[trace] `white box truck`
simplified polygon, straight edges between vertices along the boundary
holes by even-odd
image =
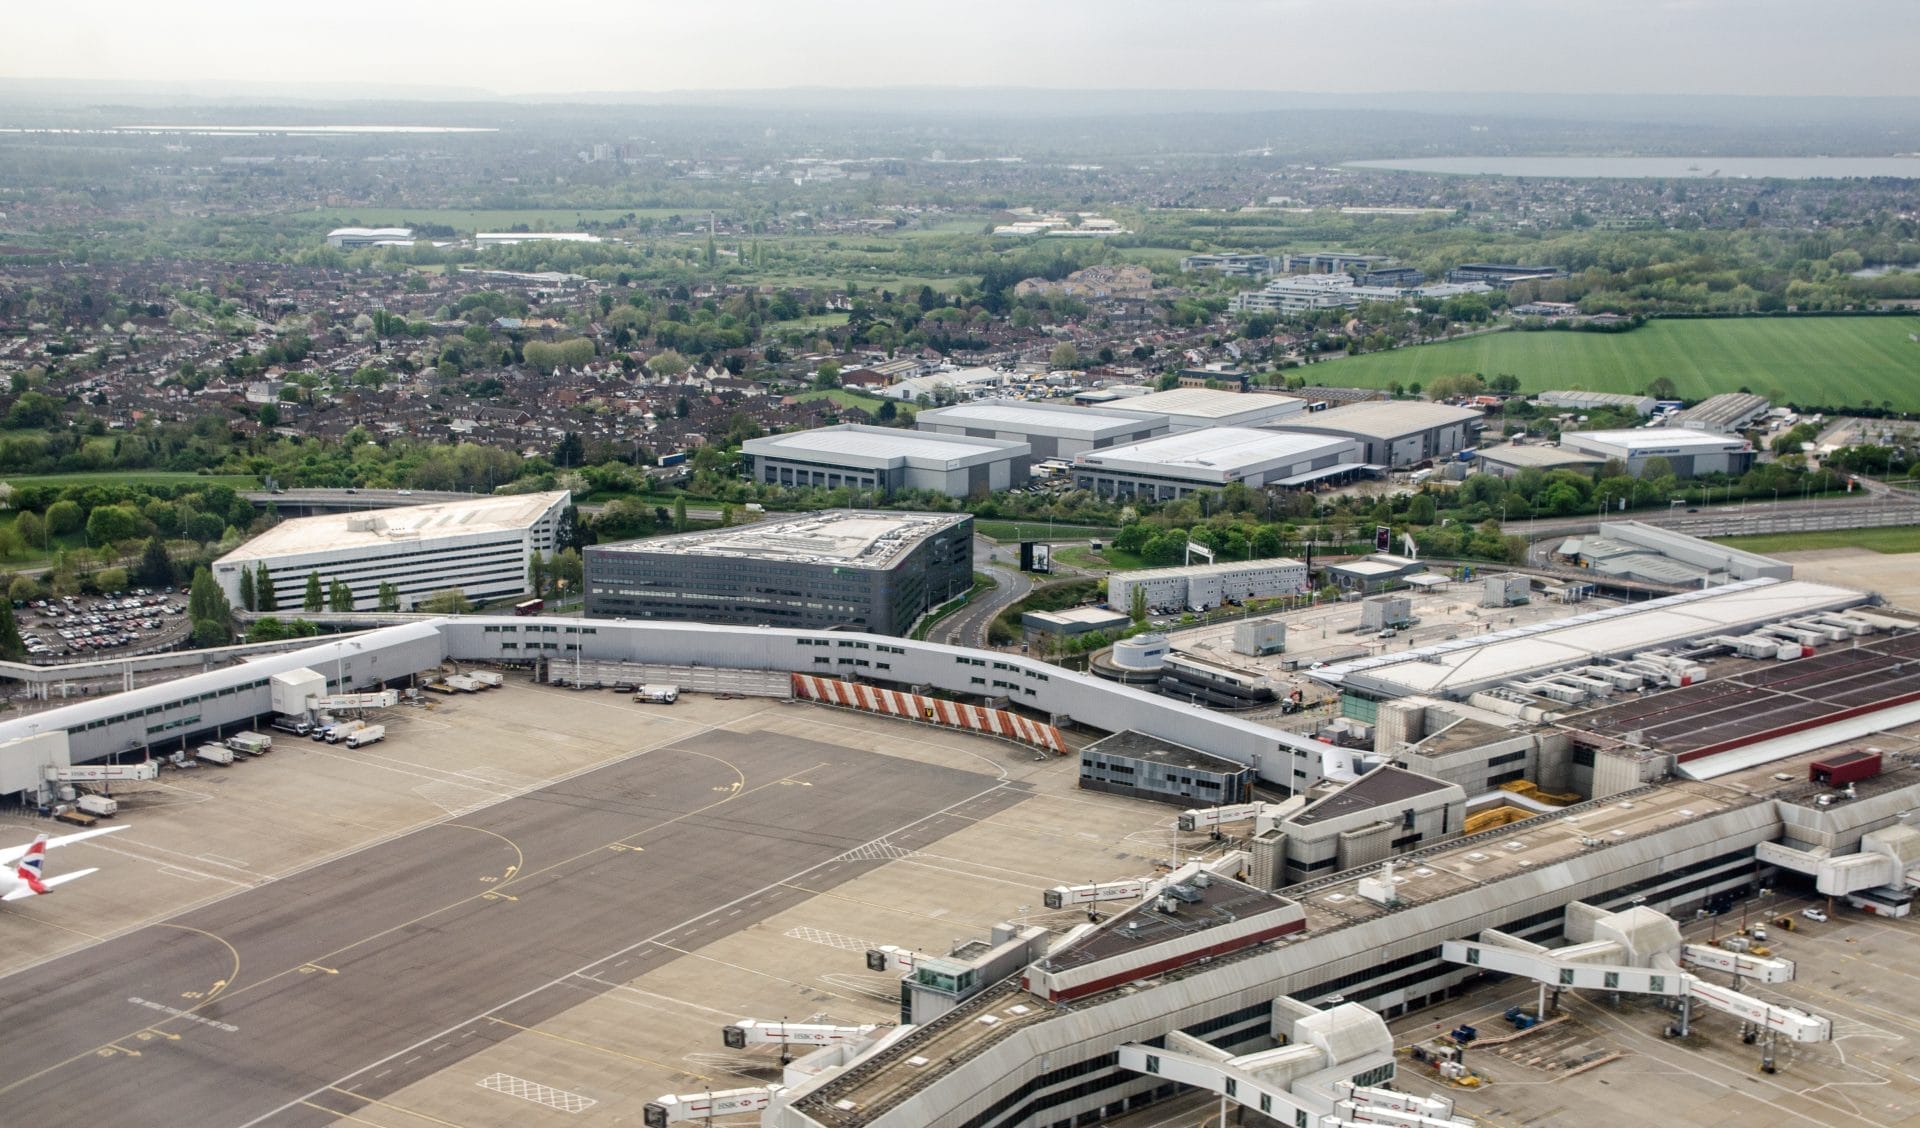
[[[482,688],[501,688],[504,684],[504,676],[494,671],[472,671],[467,676],[481,685]]]
[[[328,727],[325,739],[327,743],[332,744],[340,743],[350,737],[353,733],[366,727],[366,722],[357,720],[340,722]]]
[[[227,739],[226,745],[233,750],[257,757],[270,751],[272,746],[272,738],[263,734],[251,732],[237,733]]]
[[[116,814],[118,809],[118,801],[108,796],[92,794],[78,796],[77,806],[82,811],[98,817],[110,817]]]
[[[206,744],[198,747],[195,752],[196,758],[202,761],[227,766],[231,765],[235,759],[235,753],[224,745]]]
[[[358,728],[349,733],[345,739],[345,746],[350,749],[356,748],[375,743],[383,739],[385,734],[385,725],[374,724]]]

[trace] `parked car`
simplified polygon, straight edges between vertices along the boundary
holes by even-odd
[[[1810,907],[1802,910],[1801,915],[1806,919],[1817,922],[1827,922],[1829,918],[1827,913],[1819,908]]]

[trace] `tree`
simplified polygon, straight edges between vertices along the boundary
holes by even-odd
[[[255,577],[255,573],[253,569],[242,567],[239,584],[242,606],[246,611],[253,612],[257,610],[257,601]]]
[[[139,535],[142,519],[141,515],[130,507],[118,505],[103,505],[95,508],[89,516],[86,525],[89,540],[93,546],[108,546],[132,539]]]
[[[84,516],[80,506],[69,498],[54,503],[46,510],[46,531],[53,536],[64,536],[78,531],[82,528]]]
[[[1059,369],[1068,369],[1076,367],[1079,363],[1079,356],[1077,350],[1071,342],[1061,342],[1052,349],[1050,356],[1050,366]]]
[[[196,646],[205,648],[225,645],[230,639],[230,630],[225,624],[216,620],[195,620],[193,627],[192,638]]]
[[[460,614],[472,611],[472,604],[460,588],[449,588],[434,592],[417,606],[420,611],[430,614]]]
[[[668,376],[679,375],[687,370],[689,363],[685,356],[672,349],[667,349],[648,359],[645,367],[656,376]]]
[[[554,449],[552,461],[557,468],[570,468],[580,466],[585,459],[584,443],[576,432],[568,431]]]
[[[354,596],[350,586],[343,581],[336,579],[329,584],[328,597],[328,608],[334,612],[351,612],[354,608]]]
[[[173,563],[162,538],[156,535],[148,539],[137,573],[143,585],[159,588],[170,587],[174,580]],[[251,585],[243,586],[243,600],[251,611],[252,598],[247,593]]]
[[[573,549],[565,549],[554,555],[550,563],[551,572],[557,586],[563,585],[567,590],[580,591],[583,583],[583,560],[580,553]]]
[[[265,563],[263,561],[258,564],[255,579],[256,603],[255,611],[270,612],[278,610],[277,595]]]
[[[306,582],[303,603],[303,610],[316,612],[322,610],[324,606],[324,598],[321,580],[318,573],[316,569],[310,572]]]
[[[46,525],[39,515],[30,511],[19,513],[13,528],[19,535],[23,544],[29,548],[46,548]]]
[[[23,603],[44,597],[45,586],[33,577],[24,575],[14,577],[8,586],[7,594],[10,601]]]
[[[1133,623],[1137,625],[1143,623],[1147,618],[1148,612],[1146,591],[1144,584],[1135,584],[1132,590],[1129,613]]]
[[[268,429],[272,429],[280,425],[281,419],[281,414],[277,405],[273,403],[268,403],[261,406],[257,417],[261,426]]]
[[[1645,394],[1658,400],[1670,400],[1678,398],[1678,390],[1671,378],[1664,376],[1659,376],[1650,381],[1646,387]]]
[[[231,608],[224,593],[213,579],[207,567],[201,566],[196,570],[189,589],[188,613],[193,625],[193,634],[196,644],[204,647],[223,645],[230,639]]]
[[[550,561],[539,552],[533,552],[529,564],[528,584],[533,596],[537,598],[545,597],[546,585],[550,570]]]
[[[840,366],[836,361],[829,360],[821,362],[817,370],[814,382],[816,388],[823,389],[831,389],[839,387],[841,370]]]
[[[383,612],[395,612],[399,611],[400,594],[397,585],[387,581],[380,581],[377,590],[377,609]]]
[[[673,509],[674,530],[684,532],[687,527],[687,508],[684,494],[676,497]]]
[[[26,649],[10,603],[0,603],[0,658],[17,661],[25,657]]]

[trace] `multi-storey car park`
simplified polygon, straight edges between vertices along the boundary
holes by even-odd
[[[1360,1004],[1391,1017],[1446,997],[1474,973],[1442,948],[1495,930],[1515,944],[1547,945],[1589,933],[1575,901],[1606,911],[1687,911],[1770,881],[1857,893],[1852,876],[1897,882],[1920,857],[1886,852],[1902,813],[1920,803],[1920,780],[1905,766],[1835,788],[1804,781],[1824,748],[1920,719],[1917,621],[1867,606],[1868,596],[1824,585],[1762,579],[1365,663],[1315,672],[1384,713],[1419,698],[1505,720],[1446,753],[1489,764],[1526,740],[1542,787],[1581,795],[1485,831],[1458,826],[1456,792],[1421,780],[1424,763],[1409,755],[1405,786],[1360,788],[1327,821],[1309,807],[1280,812],[1246,841],[1244,862],[1177,870],[1179,882],[1093,926],[1047,942],[1003,979],[940,966],[927,1013],[764,1094],[764,1123],[779,1125],[1046,1125],[1108,1116],[1174,1091],[1122,1046],[1188,1045],[1180,1031],[1233,1055],[1273,1046],[1283,999]],[[1266,789],[1303,793],[1323,780],[1324,743],[1022,658],[870,634],[591,620],[476,617],[417,622],[0,723],[0,790],[18,791],[61,754],[79,763],[198,737],[272,712],[274,675],[306,670],[334,691],[402,681],[448,662],[641,669],[669,663],[702,678],[732,671],[807,692],[910,718],[946,720],[957,702],[997,698],[1029,724],[1081,723],[1156,738],[1250,767]],[[1304,839],[1333,830],[1331,873],[1288,883],[1288,827]],[[1657,669],[1682,686],[1611,703],[1615,686]],[[1395,1073],[1370,1057],[1341,1081],[1376,1087]],[[1418,808],[1405,842],[1390,842],[1408,805]],[[1395,738],[1421,739],[1400,716]]]
[[[867,630],[879,634],[905,634],[924,612],[970,590],[972,583],[972,519],[969,515],[838,510],[777,517],[746,526],[587,547],[584,565],[587,613],[590,617]]]
[[[398,589],[399,609],[410,610],[436,592],[457,588],[476,603],[522,594],[529,589],[529,566],[536,554],[549,555],[555,550],[560,521],[571,502],[567,490],[330,514],[284,521],[213,562],[212,574],[233,606],[241,606],[241,573],[265,567],[278,608],[299,607],[309,576],[318,573],[324,591],[337,581],[352,590],[354,610],[376,610],[383,582]]]

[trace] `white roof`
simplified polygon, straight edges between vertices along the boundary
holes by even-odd
[[[1077,454],[1075,464],[1112,470],[1170,474],[1223,481],[1272,467],[1327,456],[1337,456],[1352,453],[1352,441],[1327,436],[1239,427],[1220,427],[1176,433],[1135,443]]]
[[[1612,608],[1573,617],[1330,666],[1314,675],[1386,692],[1459,693],[1606,656],[1633,652],[1728,632],[1736,628],[1858,604],[1867,598],[1861,592],[1807,581],[1755,580]]]
[[[1295,397],[1255,392],[1235,392],[1204,388],[1178,388],[1125,399],[1124,404],[1126,410],[1221,419],[1264,411],[1281,414],[1303,405],[1304,401]],[[1108,404],[1109,409],[1119,405]]]
[[[379,228],[357,227],[341,227],[328,232],[328,238],[342,237],[394,239],[412,239],[413,229],[400,227],[383,227]]]
[[[1745,449],[1746,441],[1737,435],[1727,435],[1683,428],[1658,427],[1614,430],[1567,432],[1562,435],[1562,443],[1599,443],[1623,449],[1632,453],[1693,445],[1705,445],[1720,449]]]
[[[284,521],[220,558],[217,564],[359,548],[377,545],[414,544],[451,537],[524,530],[533,526],[555,505],[564,505],[569,497],[568,490],[537,493],[481,497],[468,500],[315,516]]]
[[[1482,418],[1482,413],[1475,409],[1418,401],[1364,401],[1320,411],[1302,419],[1288,421],[1286,426],[1310,430],[1329,430],[1381,439],[1390,439],[1450,424]]]
[[[916,417],[917,425],[924,427],[934,423],[993,427],[1013,431],[1062,434],[1092,439],[1111,432],[1138,432],[1145,421],[1135,416],[1104,412],[1091,408],[1030,404],[1012,400],[980,400],[965,404],[920,411]]]
[[[1011,441],[890,428],[844,425],[750,439],[743,447],[747,453],[777,457],[817,455],[858,458],[880,462],[911,461],[950,463],[956,460],[1015,456],[1031,451],[1027,444]]]

